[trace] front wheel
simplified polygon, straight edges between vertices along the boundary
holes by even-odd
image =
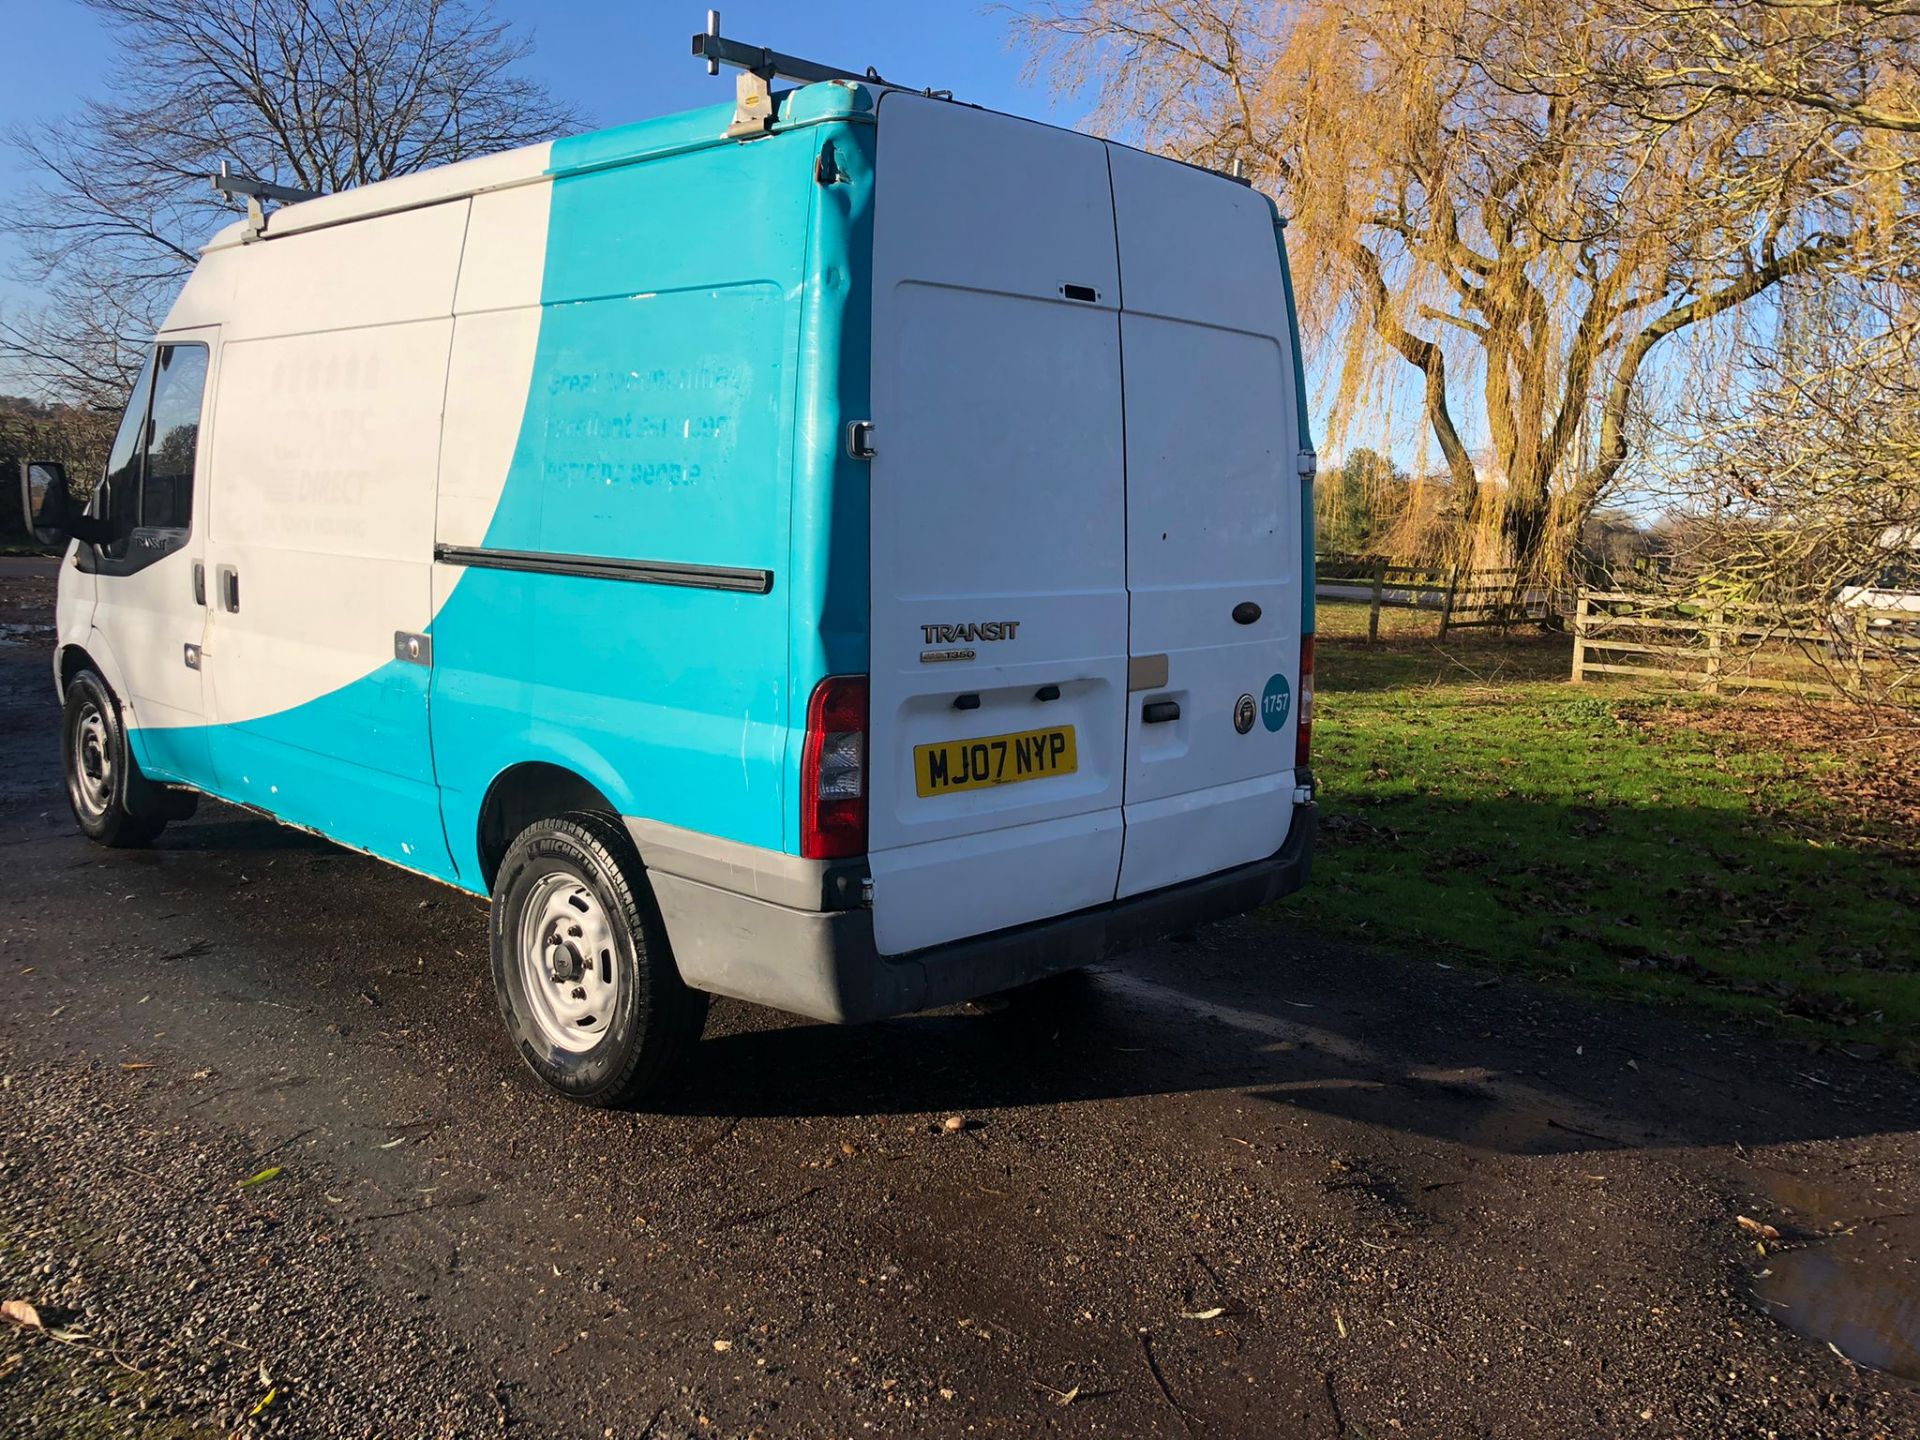
[[[616,821],[584,812],[535,823],[517,837],[503,859],[493,891],[490,938],[497,997],[507,1030],[524,1061],[545,1084],[574,1100],[598,1106],[627,1106],[663,1088],[686,1061],[704,1026],[709,999],[681,981],[631,842]]]
[[[168,818],[161,789],[142,775],[130,752],[118,705],[103,679],[90,669],[77,674],[67,686],[62,721],[62,752],[64,776],[71,809],[82,832],[98,843],[113,847],[140,847],[150,844],[164,828]]]

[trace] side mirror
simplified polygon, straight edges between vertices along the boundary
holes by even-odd
[[[70,523],[76,509],[68,484],[65,466],[59,462],[22,460],[20,464],[21,511],[36,542],[50,546],[64,545],[71,536]]]

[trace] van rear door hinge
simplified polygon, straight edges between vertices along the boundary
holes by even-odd
[[[846,451],[852,458],[871,460],[877,453],[873,443],[874,422],[867,420],[849,422],[846,429]]]

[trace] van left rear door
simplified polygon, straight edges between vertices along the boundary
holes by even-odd
[[[1112,208],[1103,142],[1089,137],[890,90],[879,103],[874,237],[870,835],[875,935],[880,952],[894,955],[1111,901],[1119,868],[1127,626],[1118,299]]]

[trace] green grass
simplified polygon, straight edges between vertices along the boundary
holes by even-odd
[[[1881,831],[1837,801],[1850,760],[1831,754],[1740,745],[1686,723],[1716,701],[1639,688],[1566,684],[1570,639],[1535,633],[1458,635],[1440,647],[1431,618],[1393,611],[1379,646],[1366,643],[1364,605],[1321,606],[1315,765],[1323,802],[1322,840],[1310,886],[1283,909],[1318,926],[1378,941],[1407,953],[1560,979],[1587,990],[1734,1010],[1790,1033],[1920,1060],[1920,875],[1908,837]]]

